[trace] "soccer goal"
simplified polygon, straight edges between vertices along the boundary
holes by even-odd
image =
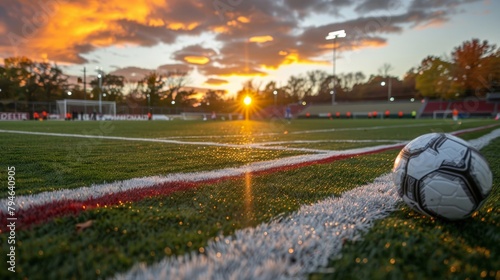
[[[86,120],[97,119],[101,119],[107,116],[116,116],[116,102],[112,101],[81,100],[73,99],[65,99],[57,101],[57,106],[59,115],[64,119],[66,119],[67,114],[70,113],[73,119]]]
[[[452,110],[437,110],[433,111],[433,119],[445,119],[452,118]],[[459,118],[468,118],[470,117],[470,113],[466,112],[460,112],[459,114]]]
[[[452,110],[436,110],[434,111],[433,112],[433,119],[442,119],[451,118],[452,116]]]

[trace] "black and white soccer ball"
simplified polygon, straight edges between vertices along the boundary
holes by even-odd
[[[492,174],[487,162],[480,153],[467,142],[453,135],[441,133],[429,133],[421,136],[413,140],[402,149],[395,161],[393,172],[393,179],[399,194],[407,205],[414,210],[429,216],[450,220],[460,220],[470,216],[483,205],[492,188]]]

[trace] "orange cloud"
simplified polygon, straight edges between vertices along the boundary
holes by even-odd
[[[79,55],[98,47],[105,47],[117,44],[130,44],[139,43],[139,39],[133,39],[135,34],[130,31],[124,23],[128,22],[155,27],[164,25],[162,19],[153,15],[158,10],[165,7],[165,1],[150,0],[146,3],[137,0],[127,1],[112,0],[104,1],[93,0],[85,1],[63,1],[55,0],[49,2],[47,6],[39,7],[34,2],[24,3],[22,17],[27,19],[22,22],[20,28],[10,32],[15,50],[23,50],[23,55],[27,55],[35,59],[41,59],[40,53],[45,53],[48,59],[63,62],[82,62],[83,58]],[[189,29],[194,25],[187,25]]]
[[[195,22],[190,23],[174,22],[173,23],[169,23],[167,26],[168,29],[175,30],[192,30],[198,27],[199,23]]]
[[[249,41],[249,42],[264,43],[269,41],[273,41],[273,37],[269,35],[264,35],[266,36],[255,36],[250,38]]]
[[[24,55],[36,60],[45,59],[56,61],[60,64],[88,62],[85,55],[97,49],[112,46],[151,46],[164,43],[180,49],[171,53],[171,58],[188,67],[195,65],[201,73],[211,76],[265,76],[265,69],[276,69],[283,65],[306,63],[324,63],[312,60],[332,51],[332,42],[325,41],[325,35],[342,25],[350,36],[336,42],[339,51],[386,46],[384,35],[402,33],[407,28],[428,28],[447,22],[450,16],[456,11],[456,7],[448,1],[441,1],[428,8],[425,1],[416,1],[400,14],[391,16],[389,21],[386,16],[362,16],[340,22],[319,20],[315,26],[304,24],[302,15],[330,13],[334,7],[326,4],[328,0],[314,1],[261,1],[257,4],[244,1],[240,5],[218,10],[210,1],[184,0],[56,0],[36,1],[28,0],[0,1],[0,56]],[[177,46],[179,36],[188,35],[191,39],[206,38],[198,35],[215,35],[214,44],[198,43],[187,43],[197,45],[186,47],[183,41]],[[369,1],[372,5],[361,6],[362,11],[377,10],[384,6],[376,1]],[[356,1],[343,1],[352,5]]]
[[[212,75],[222,77],[231,77],[235,76],[246,77],[260,77],[269,75],[265,72],[252,68],[235,66],[231,67],[219,67],[207,66],[203,68],[202,72]]]
[[[164,26],[165,24],[165,22],[161,19],[156,19],[152,18],[154,19],[150,19],[148,25],[151,26]]]
[[[197,64],[202,65],[206,64],[211,61],[210,60],[208,57],[200,56],[185,56],[184,59],[187,62],[193,64]]]
[[[225,33],[229,32],[230,29],[226,26],[217,26],[212,28],[212,31],[216,33]]]
[[[240,16],[236,19],[240,22],[245,23],[249,23],[250,21],[251,20],[247,17],[243,16]]]

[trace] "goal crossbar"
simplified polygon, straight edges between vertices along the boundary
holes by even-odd
[[[57,105],[58,113],[64,117],[68,112],[71,113],[75,112],[82,113],[85,115],[95,114],[116,116],[116,102],[112,101],[102,101],[90,100],[68,99],[58,100]]]

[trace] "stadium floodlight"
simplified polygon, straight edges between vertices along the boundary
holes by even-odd
[[[334,40],[333,43],[333,69],[332,84],[332,88],[333,94],[331,94],[332,96],[332,105],[336,104],[335,103],[335,80],[336,60],[336,38],[341,38],[346,37],[346,33],[345,30],[340,30],[336,31],[330,32],[326,38],[326,40]]]
[[[346,33],[345,30],[340,30],[336,31],[330,32],[326,38],[327,40],[334,39],[338,37],[340,38],[341,37],[346,37]]]

